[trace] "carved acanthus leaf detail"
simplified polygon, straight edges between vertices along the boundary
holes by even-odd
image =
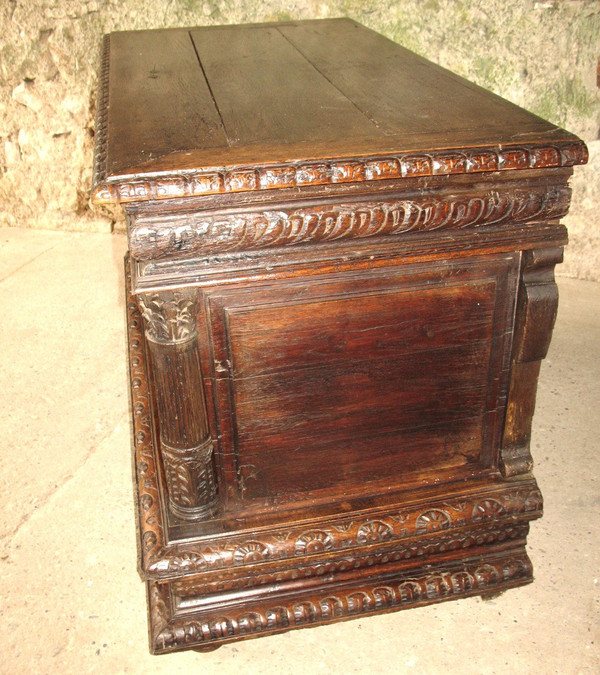
[[[146,336],[153,341],[170,343],[190,340],[196,336],[196,318],[195,314],[196,300],[196,291],[192,289],[183,289],[175,291],[165,291],[154,294],[139,294],[138,299],[140,310],[146,323]]]
[[[210,503],[216,493],[217,489],[212,460],[212,450],[205,456],[196,454],[182,455],[169,449],[163,444],[162,448],[165,472],[171,506],[174,512],[179,514],[184,509],[195,509],[199,503]]]
[[[133,257],[140,260],[159,259],[171,256],[187,256],[200,252],[207,254],[324,242],[342,239],[397,235],[413,231],[425,231],[489,226],[508,221],[521,222],[532,219],[557,218],[567,213],[568,193],[564,190],[531,187],[504,193],[493,191],[447,197],[437,196],[422,196],[397,200],[337,204],[234,214],[197,213],[147,221],[141,219],[130,226],[130,245]]]

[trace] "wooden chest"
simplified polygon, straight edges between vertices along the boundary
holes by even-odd
[[[569,209],[571,167],[588,159],[580,139],[475,86],[347,19],[307,22],[114,33],[106,37],[98,109],[94,202],[122,204],[128,220],[128,318],[141,567],[148,589],[151,651],[210,648],[235,640],[472,595],[491,594],[532,581],[532,568],[525,549],[529,522],[542,514],[542,498],[531,473],[530,434],[539,368],[549,344],[557,306],[553,271],[568,237],[559,220]]]

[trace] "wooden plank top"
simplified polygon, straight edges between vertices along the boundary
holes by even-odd
[[[573,135],[426,60],[349,19],[215,27],[123,32],[106,35],[99,97],[93,196],[96,203],[130,202],[232,192],[431,175],[569,166],[587,161],[586,146]]]

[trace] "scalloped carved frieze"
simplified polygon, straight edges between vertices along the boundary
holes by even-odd
[[[574,166],[588,161],[587,147],[582,143],[563,142],[551,145],[524,145],[489,148],[474,148],[457,151],[432,151],[420,153],[405,153],[372,158],[299,163],[251,168],[244,168],[182,171],[165,175],[158,174],[140,179],[115,178],[106,180],[106,139],[100,138],[97,143],[98,169],[95,175],[93,199],[95,203],[123,203],[297,187],[418,177]],[[99,117],[105,116],[106,104],[99,106]]]
[[[460,547],[464,548],[493,543],[504,538],[501,530],[518,518],[525,521],[540,516],[541,496],[538,489],[511,489],[503,495],[503,504],[495,500],[474,497],[463,502],[451,516],[440,508],[416,507],[410,511],[407,520],[399,523],[392,518],[380,519],[367,518],[350,522],[349,527],[340,529],[333,525],[309,532],[296,528],[287,529],[283,538],[281,530],[266,532],[259,538],[245,539],[243,535],[232,535],[223,539],[222,543],[204,546],[200,543],[170,550],[156,550],[155,555],[147,558],[147,571],[154,578],[169,578],[182,573],[216,572],[237,566],[279,561],[337,551],[341,553],[366,545],[373,546],[370,565],[395,559],[417,557]],[[464,528],[480,523],[490,523],[496,526],[492,533],[487,529],[477,532],[464,532]],[[432,537],[426,541],[415,541],[410,538],[425,535]],[[392,542],[406,542],[401,546]]]
[[[216,591],[227,591],[252,588],[268,584],[276,584],[293,579],[310,578],[341,573],[353,569],[360,569],[373,566],[420,558],[435,554],[467,549],[526,538],[529,528],[528,523],[521,523],[516,525],[499,528],[492,527],[470,532],[454,532],[433,538],[429,537],[401,544],[395,543],[390,547],[364,555],[355,555],[309,563],[298,563],[292,568],[281,569],[275,572],[263,573],[259,572],[247,576],[231,579],[225,571],[213,581],[208,582],[202,577],[193,577],[172,583],[173,592],[180,597],[191,596]],[[186,567],[182,564],[180,568],[182,573],[186,573]],[[181,562],[186,562],[184,557]]]
[[[232,214],[196,213],[137,221],[130,224],[130,247],[133,257],[139,260],[157,260],[169,257],[184,257],[197,253],[208,254],[327,242],[341,239],[399,235],[410,232],[424,232],[442,229],[462,229],[496,225],[509,221],[513,223],[562,217],[567,212],[569,189],[542,186],[506,191],[490,190],[476,194],[466,194],[417,196],[403,199],[360,202]]]

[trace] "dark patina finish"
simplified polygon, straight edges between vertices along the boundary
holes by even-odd
[[[429,62],[347,19],[290,23],[115,33],[106,37],[98,115],[94,201],[121,204],[129,220],[128,317],[142,572],[148,587],[151,650],[157,653],[190,648],[206,650],[234,640],[472,595],[488,595],[532,581],[532,569],[525,548],[529,522],[542,514],[542,498],[531,472],[530,435],[539,367],[550,341],[558,300],[553,275],[568,234],[559,221],[569,208],[571,168],[588,160],[585,145],[576,137]]]

